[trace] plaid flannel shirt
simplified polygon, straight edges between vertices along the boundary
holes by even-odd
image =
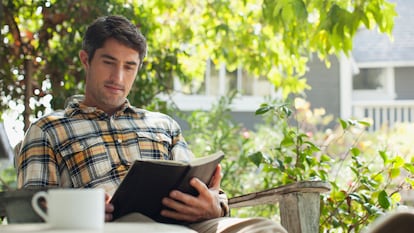
[[[118,186],[134,160],[144,158],[189,161],[193,156],[182,136],[180,127],[173,119],[166,115],[132,107],[127,100],[122,109],[112,116],[109,116],[101,110],[83,105],[74,100],[64,111],[56,112],[42,118],[33,123],[28,130],[22,143],[16,163],[18,172],[18,188],[55,187],[88,188],[93,187],[100,187],[111,195]]]

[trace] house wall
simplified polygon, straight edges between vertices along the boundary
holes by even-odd
[[[305,92],[307,97],[306,98],[311,104],[311,108],[324,108],[328,114],[332,115],[336,118],[340,116],[340,87],[339,89],[340,68],[338,59],[334,56],[330,57],[331,63],[330,69],[326,68],[325,64],[316,58],[314,59],[308,64],[309,70],[305,76],[307,79],[307,83],[313,88]],[[261,116],[256,116],[253,109],[253,111],[233,111],[231,114],[235,122],[236,123],[241,124],[248,129],[252,130],[256,129],[255,125],[263,122],[263,121]],[[188,125],[179,118],[173,117],[177,120],[184,130],[188,130]],[[260,106],[257,103],[257,108]]]
[[[244,127],[250,130],[254,130],[257,129],[256,126],[257,124],[262,123],[263,123],[262,116],[260,115],[255,115],[255,112],[232,112],[231,115],[232,115],[235,122],[239,124],[243,124]],[[259,108],[259,106],[256,107]]]
[[[395,71],[395,84],[396,98],[397,100],[401,100],[414,99],[414,67],[396,67],[394,73]]]
[[[336,118],[340,116],[340,69],[339,60],[334,56],[330,56],[331,65],[328,69],[323,62],[322,62],[316,57],[308,64],[309,70],[305,76],[307,79],[307,83],[311,86],[311,90],[305,91],[306,95],[306,99],[310,102],[312,109],[317,108],[324,108],[327,114],[332,114]]]

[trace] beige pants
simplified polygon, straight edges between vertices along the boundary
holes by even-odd
[[[188,225],[188,227],[181,226],[184,229],[180,229],[180,232],[187,230],[186,232],[191,233],[197,232],[202,233],[288,233],[280,224],[265,218],[256,217],[254,218],[242,218],[226,217],[222,217]],[[117,222],[155,222],[149,218],[144,215],[137,213],[131,213],[117,220]],[[174,225],[170,225],[172,230],[176,230],[180,226]],[[168,225],[167,223],[162,225]]]
[[[367,228],[364,232],[365,233],[409,233],[414,232],[414,209],[408,208],[410,209],[403,209],[391,211],[388,213],[378,218],[371,224]]]

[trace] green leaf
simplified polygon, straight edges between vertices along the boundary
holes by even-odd
[[[352,150],[350,150],[353,155],[356,156],[360,155],[361,153],[361,152],[358,148],[354,147],[352,148],[350,149]]]
[[[360,174],[359,173],[358,169],[355,168],[351,166],[350,168],[352,172],[356,175]]]
[[[401,156],[396,156],[393,161],[393,166],[394,168],[398,168],[402,167],[405,163],[404,157],[403,159]]]
[[[261,153],[260,151],[249,155],[248,157],[250,161],[254,163],[257,167],[259,167],[263,160],[264,155],[263,157],[262,151]]]
[[[385,209],[388,209],[391,205],[391,201],[386,192],[386,191],[383,190],[379,193],[378,198],[378,202],[381,207]]]
[[[255,114],[257,115],[261,115],[266,113],[271,110],[274,109],[274,106],[268,105],[266,104],[262,104],[260,108],[256,110]]]
[[[384,175],[382,174],[375,174],[370,177],[377,183],[382,183],[384,180]]]
[[[386,152],[387,151],[379,151],[379,154],[384,162],[384,164],[386,164],[388,160],[388,156]]]
[[[287,117],[290,117],[292,113],[292,111],[287,104],[284,104],[280,106],[279,105],[278,110],[281,112]]]
[[[283,172],[284,170],[285,172],[285,167],[283,161],[278,159],[277,158],[274,162],[274,163],[278,169],[281,169],[279,170]]]
[[[398,177],[401,173],[401,172],[400,168],[393,168],[391,169],[390,170],[390,177],[393,178],[393,179]]]
[[[323,162],[328,162],[332,160],[331,157],[327,156],[329,155],[323,154],[322,154],[320,158],[320,161]]]
[[[342,119],[340,117],[338,120],[343,130],[344,130],[348,127],[348,123]]]
[[[360,196],[356,193],[353,193],[349,194],[349,197],[353,200],[358,201],[356,202],[362,203],[363,201]]]
[[[372,124],[366,121],[357,121],[358,123],[364,126],[368,127],[372,126],[370,125]]]
[[[404,167],[404,169],[408,171],[412,174],[414,174],[414,165],[410,163],[405,163],[403,167]]]
[[[290,156],[285,156],[284,159],[285,163],[288,164],[292,162],[293,160],[294,159]]]
[[[292,1],[292,7],[293,7],[295,12],[295,16],[301,21],[306,20],[308,16],[308,15],[305,3],[301,0],[296,0]]]
[[[284,148],[291,146],[295,144],[293,138],[291,137],[284,137],[280,144],[281,147],[286,147]]]

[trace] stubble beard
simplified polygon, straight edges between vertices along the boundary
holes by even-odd
[[[99,96],[97,97],[101,99],[102,106],[107,108],[116,109],[120,108],[125,101],[125,97],[119,96],[104,95],[100,97]]]

